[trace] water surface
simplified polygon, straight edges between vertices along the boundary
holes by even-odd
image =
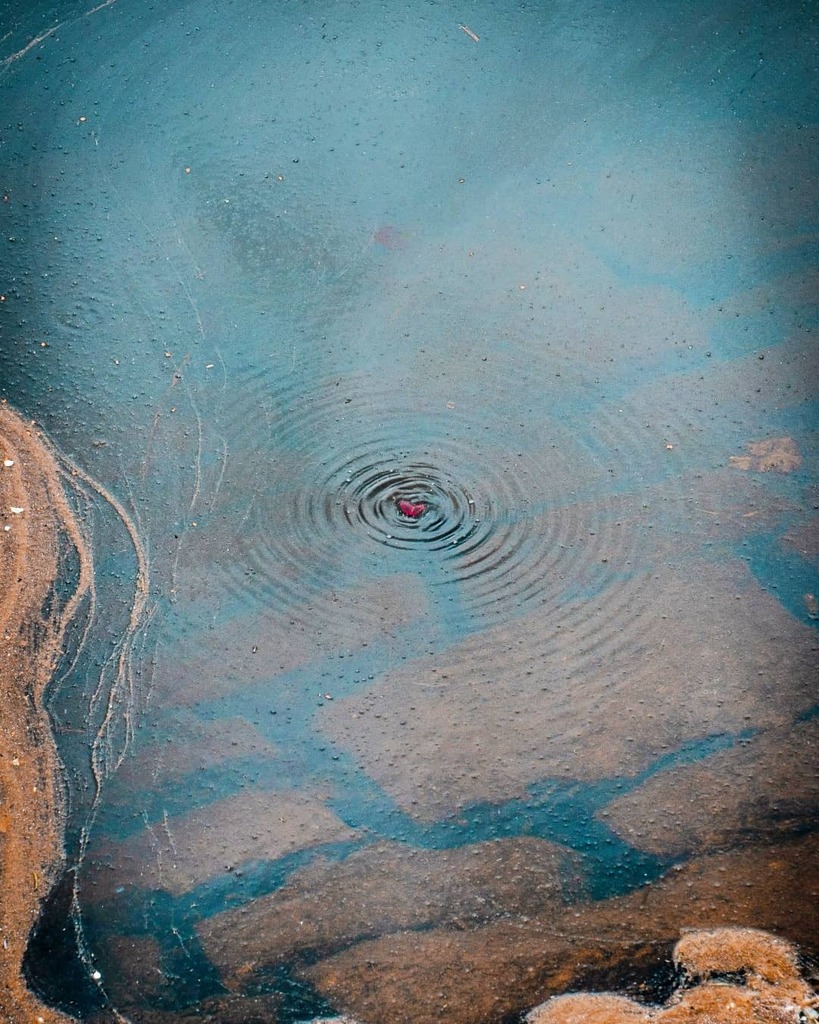
[[[424,3],[111,1],[98,7],[68,2],[4,7],[2,92],[2,395],[45,426],[62,452],[123,504],[146,556],[151,599],[121,661],[138,558],[123,521],[89,496],[84,512],[95,538],[101,612],[78,658],[66,657],[48,696],[69,798],[68,870],[30,947],[29,980],[47,999],[87,1020],[113,1007],[135,1023],[185,1018],[297,1021],[346,1010],[366,1021],[429,1020],[500,1021],[575,983],[602,949],[617,968],[636,927],[617,899],[660,899],[640,935],[661,947],[689,921],[669,879],[724,856],[738,879],[812,841],[816,825],[816,304],[815,12],[809,4]],[[776,929],[807,946],[811,929],[793,906],[781,922],[763,900],[746,910],[729,894],[715,918]]]

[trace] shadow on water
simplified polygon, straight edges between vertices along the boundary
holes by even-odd
[[[731,922],[772,929],[816,953],[811,912],[797,906],[816,839],[817,492],[815,306],[815,86],[809,84],[816,15],[803,5],[646,3],[625,16],[591,0],[516,6],[345,2],[109,3],[11,6],[0,59],[7,142],[0,164],[4,226],[0,260],[1,395],[43,425],[78,476],[77,512],[94,546],[96,601],[77,622],[46,698],[65,776],[66,866],[29,941],[25,976],[46,1002],[89,1021],[113,1011],[138,1024],[188,1019],[298,1021],[342,1011],[363,1021],[456,1022],[514,1022],[546,996],[580,986],[664,998],[675,983],[668,953],[682,929]]]
[[[75,884],[72,873],[65,873],[44,902],[41,920],[33,932],[28,945],[24,967],[27,980],[47,1003],[80,1018],[90,1015],[104,1007],[105,1001],[99,989],[88,975],[82,955],[74,915]]]

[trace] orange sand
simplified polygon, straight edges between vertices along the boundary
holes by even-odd
[[[690,981],[701,981],[692,988],[683,983],[664,1007],[647,1007],[621,997],[608,995],[577,994],[553,998],[527,1015],[528,1024],[626,1024],[637,1021],[671,1024],[790,1024],[800,1018],[799,1012],[815,1012],[819,1002],[815,994],[800,977],[795,948],[791,944],[759,930],[729,927],[706,931],[696,931],[684,936],[675,947],[674,960]],[[713,975],[741,974],[741,981],[733,983],[709,980]]]
[[[741,470],[751,470],[759,472],[768,472],[773,471],[783,473],[793,472],[802,466],[802,458],[794,440],[788,437],[780,437],[749,443],[747,447],[750,454],[745,456],[730,456],[730,463]]]
[[[716,566],[703,561],[675,570],[659,563],[654,571],[625,582],[615,582],[592,602],[565,612],[560,630],[548,612],[539,612],[455,643],[445,658],[419,658],[378,678],[369,688],[316,710],[316,725],[381,785],[404,811],[424,821],[440,819],[473,802],[498,802],[525,794],[527,785],[544,778],[592,780],[643,771],[654,759],[688,741],[724,732],[785,727],[815,702],[814,632],[790,616],[776,599],[765,592],[742,564]]]
[[[819,836],[804,839],[695,858],[653,884],[622,897],[585,903],[523,916],[514,915],[476,927],[436,927],[420,931],[398,931],[370,941],[362,941],[303,969],[303,974],[326,997],[363,1024],[439,1024],[482,1024],[537,1004],[544,997],[590,986],[609,987],[637,966],[657,965],[685,929],[763,928],[800,945],[809,956],[815,954],[819,923]],[[233,978],[238,978],[241,957],[233,966]],[[242,980],[251,989],[253,974]],[[756,951],[751,966],[761,962]],[[692,1015],[690,1021],[709,1019]]]
[[[494,853],[524,858],[511,874],[528,890],[536,839],[486,845],[480,864],[468,865],[466,851],[424,855],[404,872],[405,904],[396,909],[379,888],[397,877],[390,847],[362,853],[363,875],[353,857],[336,878],[328,868],[325,891],[359,904],[363,926],[347,947],[303,968],[303,977],[367,1024],[478,1021],[530,1006],[546,995],[584,986],[584,979],[652,959],[685,928],[713,928],[684,935],[675,949],[676,961],[695,985],[681,989],[665,1007],[648,1008],[620,996],[579,994],[552,999],[530,1014],[531,1024],[615,1024],[632,1021],[774,1024],[794,1019],[795,1008],[815,1009],[815,996],[798,975],[793,945],[755,929],[768,928],[816,953],[818,839],[810,838],[698,857],[644,889],[617,899],[563,906],[555,891],[552,852],[545,857],[542,906],[520,906],[520,893],[491,881]],[[90,551],[64,493],[62,472],[45,439],[4,405],[0,405],[0,877],[4,895],[0,910],[0,1019],[11,1024],[68,1024],[68,1017],[38,1004],[19,973],[28,935],[60,864],[62,816],[56,757],[42,705],[43,690],[53,673],[67,625],[92,585]],[[781,695],[777,678],[803,680],[808,657],[802,628],[783,619],[776,604],[744,577],[711,569],[715,605],[698,613],[685,580],[658,573],[639,598],[655,606],[649,638],[660,655],[660,679],[684,677],[694,685],[698,713],[662,715],[647,681],[615,674],[615,702],[628,711],[609,757],[634,772],[681,730],[694,737],[731,717],[762,727],[759,750],[789,726],[807,700],[800,683],[771,711],[769,687]],[[452,794],[446,780],[462,768],[443,759],[452,709],[482,718],[489,712],[466,691],[468,665],[488,659],[486,638],[473,650],[455,649],[447,683],[399,677],[395,714],[364,725],[377,691],[321,715],[322,727],[352,748],[411,812],[431,819],[456,807],[465,797],[490,799],[516,792],[544,772],[542,743],[523,744],[524,757],[514,764],[515,750],[505,751],[499,777],[489,776],[477,756]],[[587,764],[597,722],[591,696],[602,697],[590,662],[574,665],[572,701],[562,702],[561,678],[534,679],[511,657],[513,681],[522,687],[518,740],[542,693],[568,729],[549,736],[555,773],[594,778],[607,773],[608,762]],[[230,987],[252,988],[254,971],[279,957],[265,941],[263,920],[245,933],[237,910],[200,929]],[[173,832],[160,840],[170,889],[185,891],[204,864],[256,852],[237,836],[228,807],[208,821],[191,821],[217,843],[177,845]],[[322,873],[320,864],[270,900],[279,926],[308,922],[319,945],[325,923],[309,889]],[[411,763],[445,791],[420,805],[418,790],[403,791],[390,767],[399,760],[403,778],[413,777],[402,721],[427,741],[432,767]],[[314,831],[346,836],[323,806],[276,803],[276,827],[290,815],[293,841],[310,844]],[[275,997],[221,995],[199,1010],[222,1024],[276,1016]],[[157,958],[153,940],[111,939],[113,961],[132,966],[134,983],[141,984]],[[76,595],[47,618],[42,611],[58,577],[66,542],[76,551],[80,572]],[[443,893],[428,893],[426,883],[454,877],[431,862],[443,855],[463,884],[451,887],[452,913],[438,919],[424,901],[440,906]],[[725,672],[733,707],[709,706],[703,680],[710,675],[711,657]],[[771,801],[794,788],[770,760]],[[473,907],[474,889],[501,908],[501,917]],[[140,1021],[173,1022],[179,1015],[153,1009],[140,1011]],[[507,662],[519,639],[510,630],[496,638]],[[711,638],[693,667],[687,637]],[[657,747],[644,750],[634,737],[651,722]],[[381,935],[370,939],[369,924],[392,911]],[[770,680],[749,696],[746,688],[763,668]],[[560,640],[543,633],[544,650],[560,655]],[[724,971],[742,975],[741,983],[726,984],[717,977]],[[717,607],[723,630],[708,634]],[[621,813],[643,814],[623,801]],[[259,743],[239,730],[238,742]],[[708,772],[708,763],[681,771]]]
[[[757,736],[691,764],[675,767],[654,775],[634,791],[611,802],[597,815],[632,846],[660,855],[673,856],[721,848],[756,837],[781,835],[800,831],[814,822],[819,801],[819,776],[817,770],[819,739],[819,719],[810,719],[784,729],[762,730]]]
[[[240,908],[226,910],[199,923],[197,929],[204,949],[228,988],[241,988],[249,975],[270,965],[288,960],[311,948],[340,949],[353,942],[403,930],[439,926],[473,928],[486,921],[517,915],[560,911],[564,905],[562,876],[568,869],[578,870],[577,859],[569,850],[541,839],[521,837],[438,851],[418,850],[400,843],[381,842],[353,854],[344,862],[321,861],[296,872],[281,889]]]
[[[4,947],[0,965],[0,1019],[11,1024],[55,1024],[69,1019],[41,1005],[26,988],[20,970],[29,933],[60,865],[63,810],[58,780],[56,755],[42,703],[43,690],[53,673],[66,627],[89,583],[90,561],[85,543],[63,492],[60,471],[51,451],[33,426],[24,422],[4,404],[0,404],[0,738],[0,883],[4,894],[0,907],[0,932]],[[43,609],[60,571],[60,539],[69,541],[80,558],[81,574],[77,593],[56,615],[44,616]]]

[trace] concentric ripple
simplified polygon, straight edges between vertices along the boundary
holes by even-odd
[[[373,449],[359,454],[324,481],[326,491],[333,501],[316,501],[311,494],[307,501],[311,521],[320,529],[322,514],[329,518],[328,526],[334,527],[333,519],[340,514],[351,528],[362,531],[373,540],[390,548],[410,550],[419,546],[454,554],[452,549],[464,544],[460,553],[485,540],[490,529],[492,507],[484,495],[480,508],[472,494],[454,481],[442,475],[438,467],[430,463],[413,463],[401,466],[382,463]],[[401,501],[424,508],[415,517],[403,513],[400,508]]]
[[[305,452],[301,464],[302,478],[290,487],[286,500],[278,504],[274,523],[249,552],[254,577],[287,602],[308,590],[335,587],[359,577],[361,573],[419,572],[431,586],[461,585],[461,598],[469,607],[516,596],[521,600],[539,574],[543,551],[527,563],[533,544],[543,549],[544,538],[536,538],[533,518],[525,513],[532,496],[526,494],[519,475],[468,459],[458,443],[444,437],[435,447],[414,451],[392,448],[386,430],[380,439],[359,443],[353,456],[337,462],[318,462]],[[278,593],[281,569],[290,566],[300,581],[292,594]],[[402,500],[424,508],[417,517],[406,516],[399,507]]]
[[[225,546],[232,557],[214,559],[230,593],[294,615],[313,615],[321,601],[337,600],[338,592],[390,577],[414,573],[431,596],[445,588],[465,614],[484,622],[523,612],[529,605],[546,606],[553,629],[562,618],[576,620],[578,603],[604,591],[614,579],[632,575],[646,552],[643,469],[634,458],[630,424],[603,417],[585,424],[589,436],[553,417],[537,417],[542,429],[528,432],[506,414],[503,405],[515,391],[498,386],[499,398],[488,394],[486,405],[496,413],[489,427],[475,403],[445,401],[434,389],[406,400],[400,387],[388,388],[368,375],[323,383],[306,395],[296,386],[273,388],[261,374],[243,386],[242,416],[264,416],[269,424],[270,451],[243,453],[236,447],[242,437],[263,434],[261,424],[223,423],[233,453],[221,494],[240,495],[248,503],[223,516],[228,525],[242,523]],[[616,616],[615,630],[641,611],[632,586],[629,607]],[[413,516],[401,511],[401,501],[422,509]],[[356,608],[351,614],[377,616],[379,609]]]

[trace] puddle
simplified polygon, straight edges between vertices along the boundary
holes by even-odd
[[[66,475],[67,500],[93,558],[93,587],[70,624],[44,700],[62,769],[65,862],[20,960],[29,987],[49,1006],[83,1020],[297,1022],[345,1015],[361,1023],[516,1022],[548,997],[590,987],[661,1003],[675,988],[671,951],[683,930],[737,925],[768,930],[816,957],[816,823],[816,389],[812,133],[811,16],[795,8],[747,15],[734,3],[684,12],[654,3],[627,20],[593,2],[510,8],[311,3],[109,3],[11,6],[0,58],[7,141],[0,159],[0,397],[44,430]],[[66,602],[82,568],[77,555],[65,557],[50,600]]]

